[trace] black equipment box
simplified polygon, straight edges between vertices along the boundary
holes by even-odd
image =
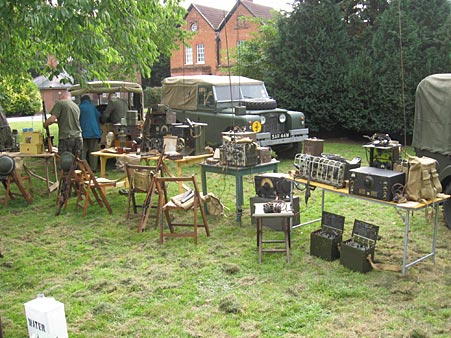
[[[392,201],[394,196],[393,191],[393,185],[398,184],[405,185],[405,173],[370,167],[362,167],[360,168],[350,170],[349,185],[349,192],[348,193],[386,201]]]
[[[256,194],[259,197],[269,198],[273,199],[273,200],[277,198],[282,199],[290,199],[292,192],[292,185],[289,174],[277,173],[264,173],[266,174],[255,175],[254,178]]]
[[[322,214],[321,225],[321,229],[312,232],[310,236],[310,255],[318,257],[328,261],[332,261],[337,259],[341,256],[337,245],[342,242],[342,237],[344,226],[345,217],[343,216],[323,211]]]
[[[369,255],[373,261],[374,259],[375,246],[378,236],[379,227],[359,220],[355,220],[352,233],[352,238],[341,243],[340,263],[351,270],[364,273],[373,269],[367,258]]]
[[[270,228],[277,231],[281,231],[286,221],[286,217],[273,217],[267,218],[262,218],[262,225]],[[292,225],[296,225],[300,224],[300,205],[298,196],[293,196],[293,208],[294,216],[292,221]],[[250,198],[250,203],[251,215],[255,213],[255,203],[263,203],[270,202],[274,201],[274,198],[267,198],[255,196]],[[251,217],[251,224],[255,225],[255,218]],[[290,202],[290,199],[284,199],[285,202]]]

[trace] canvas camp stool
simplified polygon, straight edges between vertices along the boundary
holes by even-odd
[[[256,219],[257,233],[258,261],[260,264],[262,261],[262,253],[265,252],[273,253],[277,253],[277,252],[286,254],[286,260],[289,264],[290,260],[291,236],[291,220],[294,215],[291,207],[289,203],[282,203],[287,207],[282,208],[281,212],[265,213],[264,209],[265,203],[255,203],[255,210],[253,217]],[[282,226],[282,230],[284,233],[284,239],[271,239],[263,240],[263,220],[272,218],[283,218]],[[273,244],[276,243],[284,243],[284,248],[273,248],[263,249],[263,244]]]
[[[203,205],[203,201],[200,195],[196,180],[194,175],[187,177],[157,177],[155,181],[158,194],[158,205],[157,224],[160,228],[160,243],[164,243],[164,238],[169,237],[192,237],[196,246],[198,238],[198,228],[202,227],[206,230],[206,235],[210,237],[210,233]],[[180,194],[172,198],[168,198],[168,185],[173,182],[177,183],[181,182],[193,187],[185,193]],[[184,215],[186,217],[176,219],[171,217],[171,212],[186,213],[193,212],[193,220],[191,224],[186,220],[188,216]],[[175,227],[193,227],[192,231],[176,232]],[[169,232],[165,231],[164,220],[168,224]],[[202,222],[199,222],[199,212],[202,219]]]

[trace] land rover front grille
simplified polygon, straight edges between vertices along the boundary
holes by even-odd
[[[281,133],[285,132],[284,124],[280,123],[279,123],[277,114],[265,114],[266,121],[265,123],[262,127],[262,132],[268,132],[272,134]]]

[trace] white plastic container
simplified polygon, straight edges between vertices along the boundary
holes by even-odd
[[[29,336],[31,338],[68,338],[67,328],[65,315],[64,304],[56,300],[52,297],[46,297],[43,295],[38,295],[38,297],[24,304]]]

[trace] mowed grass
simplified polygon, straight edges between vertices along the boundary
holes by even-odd
[[[0,206],[0,247],[4,257],[0,259],[0,313],[5,337],[24,337],[28,336],[23,304],[42,293],[64,303],[69,337],[390,337],[449,337],[451,333],[451,282],[449,257],[451,244],[451,231],[447,229],[440,213],[435,265],[430,258],[408,270],[407,276],[387,271],[374,271],[364,274],[350,271],[337,261],[328,262],[309,255],[310,233],[320,227],[317,222],[293,230],[291,263],[286,263],[284,254],[264,254],[262,264],[258,264],[255,226],[251,225],[249,198],[255,195],[253,176],[245,177],[244,184],[245,203],[241,225],[235,221],[235,186],[233,177],[208,173],[208,190],[214,192],[227,205],[226,216],[207,216],[212,234],[208,238],[201,229],[197,247],[190,238],[176,238],[159,245],[159,233],[154,226],[154,219],[150,219],[145,232],[137,233],[139,218],[125,219],[127,198],[118,194],[119,188],[108,190],[107,197],[113,209],[113,215],[95,205],[90,207],[85,218],[76,210],[73,197],[59,217],[54,217],[56,193],[46,196],[42,182],[34,180],[35,202],[29,206],[20,198],[10,201],[7,208]],[[326,210],[346,216],[344,239],[350,238],[354,218],[360,219],[380,226],[375,258],[378,262],[401,265],[405,223],[392,208],[326,192]],[[409,261],[431,250],[432,224],[422,211],[411,216]],[[339,154],[348,159],[359,156],[367,163],[362,143],[343,140],[325,140],[325,152]],[[305,205],[303,190],[295,192],[301,199],[301,222],[319,217],[321,210],[321,191],[316,190]],[[278,171],[285,172],[294,169],[292,160],[282,160]],[[195,173],[200,184],[200,168],[195,165],[183,169],[185,174]],[[265,236],[281,236],[280,232],[265,229]],[[108,171],[109,178],[121,177],[119,173]],[[31,166],[38,172],[42,169],[36,161]]]

